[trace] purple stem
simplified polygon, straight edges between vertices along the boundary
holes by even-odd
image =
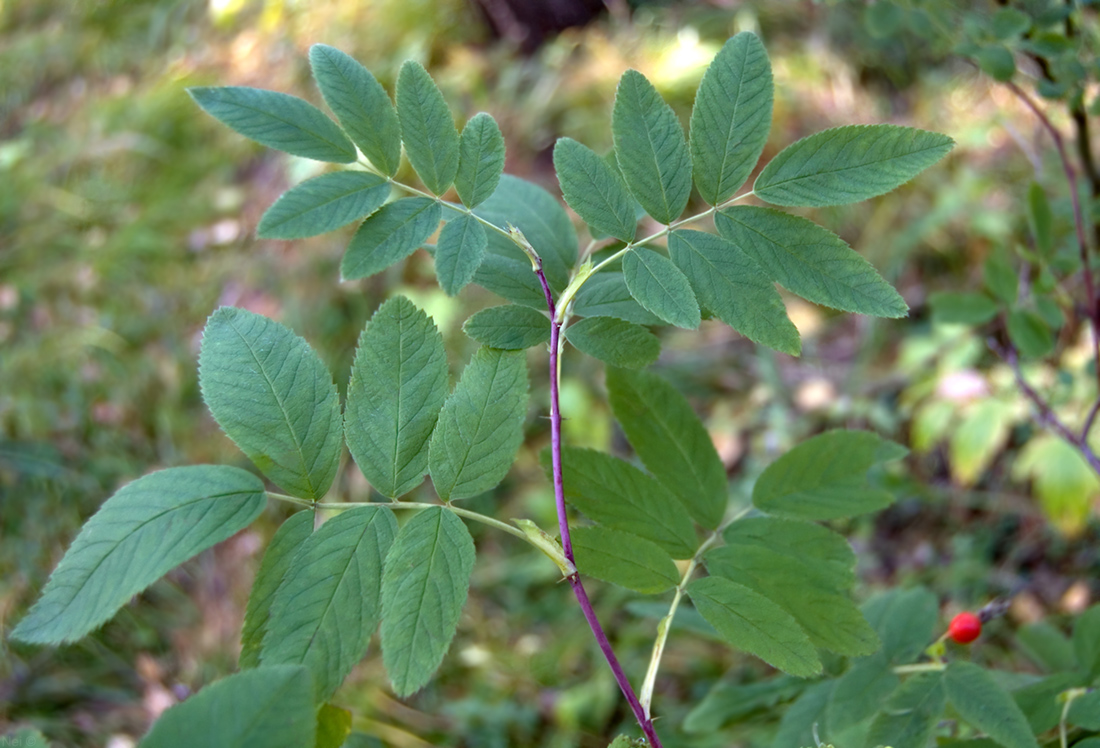
[[[551,446],[553,481],[560,537],[564,555],[575,567],[575,562],[565,505],[561,456],[561,419],[558,377],[558,357],[561,326],[556,317],[556,308],[553,296],[539,258],[536,272],[545,296],[552,323],[549,358],[551,409]],[[595,639],[651,748],[663,748],[651,720],[646,714],[611,646],[609,640],[598,619],[578,573],[574,573],[569,578],[574,594]]]

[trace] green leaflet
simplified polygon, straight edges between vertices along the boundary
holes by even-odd
[[[809,439],[788,452],[766,468],[754,486],[753,503],[763,511],[810,520],[823,520],[854,516],[883,508],[894,501],[890,492],[872,487],[867,481],[866,472],[875,464],[905,456],[904,448],[867,431],[834,430]]]
[[[187,90],[196,103],[209,114],[240,134],[263,145],[308,159],[338,163],[352,163],[356,158],[356,149],[336,124],[317,108],[302,99],[287,94],[248,87],[192,87]]]
[[[660,353],[660,343],[656,336],[641,326],[612,317],[590,317],[579,321],[566,328],[565,337],[578,350],[614,366],[636,369],[644,368],[656,361]]]
[[[1072,642],[1056,627],[1045,620],[1021,627],[1016,633],[1016,642],[1029,659],[1039,666],[1042,671],[1049,672],[1068,671],[1077,668],[1077,660]]]
[[[263,639],[266,633],[270,611],[277,590],[290,567],[294,556],[302,544],[313,532],[314,522],[314,512],[300,511],[288,518],[278,529],[265,552],[253,584],[245,613],[241,636],[241,652],[238,666],[243,670],[259,666]]]
[[[773,88],[771,68],[763,44],[754,34],[743,32],[729,39],[711,63],[703,77],[696,95],[690,123],[690,147],[694,168],[694,180],[700,194],[708,204],[717,205],[727,200],[745,182],[759,158],[767,139],[772,118]]]
[[[883,124],[836,127],[814,134],[787,147],[768,163],[754,183],[754,193],[762,200],[776,205],[817,207],[853,203],[886,193],[905,183],[946,155],[955,143],[947,136],[914,128]]]
[[[667,258],[655,252],[643,249],[635,249],[623,257],[623,277],[631,296],[646,309],[671,324],[687,329],[696,329],[701,322],[700,309],[687,277]]]
[[[727,484],[725,470],[707,432],[687,401],[672,385],[654,374],[609,368],[607,375],[609,399],[614,415],[635,451],[652,474],[681,500],[693,518],[706,528],[713,529],[719,525],[727,505]]]
[[[811,522],[766,516],[759,516],[742,519],[729,525],[723,533],[723,538],[734,555],[740,550],[762,549],[790,556],[808,565],[807,574],[822,577],[822,583],[838,590],[846,590],[855,583],[856,557],[845,537],[824,526]]]
[[[689,279],[701,304],[709,309],[721,320],[754,342],[797,356],[800,351],[799,333],[787,316],[785,307],[771,280],[760,266],[739,248],[722,237],[692,230],[678,230],[670,233],[668,244],[671,258]]]
[[[266,672],[270,665],[305,664],[312,677],[316,702],[327,700],[366,652],[369,640],[379,622],[383,562],[397,532],[397,523],[391,511],[381,505],[377,507],[354,507],[330,519],[304,541],[276,593],[262,646],[260,671]]]
[[[430,508],[416,515],[403,526],[386,561],[382,592],[383,618],[381,630],[383,660],[395,692],[400,697],[411,695],[426,684],[439,666],[453,638],[461,611],[465,603],[475,556],[474,544],[461,520],[452,512],[442,508]]]
[[[437,228],[441,218],[441,208],[436,201],[420,197],[400,199],[384,206],[362,224],[352,239],[341,263],[341,280],[354,280],[374,275],[408,256],[425,242]]]
[[[981,325],[993,319],[1000,309],[997,303],[984,294],[978,293],[952,292],[939,291],[929,295],[928,302],[932,309],[933,320],[939,323]]]
[[[118,489],[85,524],[50,577],[41,596],[11,633],[13,639],[27,643],[58,644],[77,640],[99,627],[130,599],[173,568],[249,525],[262,511],[267,500],[262,482],[255,475],[235,467],[205,465],[165,469],[145,476]]]
[[[787,676],[779,676],[766,680],[744,683],[731,682],[726,680],[718,681],[702,700],[695,705],[685,718],[681,728],[688,734],[710,734],[716,732],[729,723],[741,720],[762,709],[773,709],[780,703],[800,694],[804,689],[803,681]]]
[[[396,90],[397,112],[402,138],[409,161],[427,188],[436,195],[441,195],[453,184],[459,165],[459,134],[446,101],[431,77],[419,62],[408,60],[402,66],[398,78]]]
[[[468,121],[461,133],[459,147],[459,163],[454,182],[455,188],[463,204],[472,209],[492,195],[498,186],[505,163],[505,146],[504,139],[496,122],[491,115],[481,111]]]
[[[503,256],[493,252],[493,232],[486,232],[490,235],[489,251],[484,257],[474,276],[474,282],[508,301],[531,308],[542,310],[546,309],[546,299],[538,279],[534,273],[529,260]],[[519,253],[518,247],[513,248]]]
[[[1002,689],[990,674],[980,667],[968,662],[956,661],[947,666],[944,677],[947,699],[963,719],[1006,748],[1038,748],[1038,744],[1023,713],[1009,694]]]
[[[139,744],[139,748],[192,748],[197,745],[212,748],[301,748],[314,745],[317,723],[309,673],[301,666],[277,666],[249,670],[226,677],[206,687],[183,702],[166,710]]]
[[[563,196],[568,205],[593,229],[626,242],[633,240],[636,232],[636,222],[634,204],[620,176],[601,158],[589,148],[570,138],[559,138],[555,145],[553,159]]]
[[[792,748],[792,746],[805,746],[816,745],[814,726],[827,729],[818,731],[818,736],[828,740],[828,729],[824,722],[827,703],[836,681],[827,679],[809,686],[786,710],[772,744],[772,748]]]
[[[317,711],[317,731],[315,748],[341,748],[351,732],[352,722],[352,714],[347,710],[325,702]]]
[[[462,214],[448,222],[441,231],[436,245],[435,256],[435,269],[440,286],[449,296],[454,296],[468,283],[472,280],[484,257],[488,239],[484,227],[474,218],[466,214]]]
[[[1045,320],[1037,313],[1028,309],[1017,309],[1009,311],[1007,322],[1007,330],[1010,339],[1023,357],[1028,358],[1042,358],[1053,352],[1055,345],[1055,338]]]
[[[345,417],[345,433],[350,452],[366,478],[383,495],[394,498],[404,495],[421,483],[428,467],[429,440],[448,392],[448,366],[442,337],[429,317],[405,297],[398,296],[386,302],[376,312],[360,337],[348,387]]]
[[[560,292],[565,288],[578,255],[577,235],[570,218],[558,199],[537,185],[514,176],[506,174],[501,176],[497,190],[474,211],[478,216],[503,229],[510,223],[520,229],[542,258],[545,273],[552,288]],[[490,231],[488,249],[491,261],[494,255],[516,261],[516,277],[536,300],[531,305],[545,309],[545,299],[539,283],[527,258],[511,239],[496,232]],[[500,291],[486,277],[488,273],[479,272],[474,281],[516,303],[528,303]]]
[[[873,720],[868,737],[868,745],[888,744],[895,748],[926,748],[941,717],[946,703],[946,696],[943,685],[943,675],[939,673],[925,673],[909,677],[891,696],[885,707]]]
[[[812,302],[844,311],[882,317],[898,318],[907,315],[908,307],[896,290],[880,276],[873,266],[836,235],[808,220],[771,209],[745,206],[737,206],[720,211],[715,220],[719,232],[758,263],[772,279],[791,291]]]
[[[523,438],[523,424],[526,414],[528,384],[525,354],[521,351],[506,351],[481,347],[464,370],[460,381],[444,405],[430,443],[429,466],[433,483],[439,496],[446,501],[470,497],[485,492],[496,486],[507,473]]]
[[[536,346],[549,341],[551,333],[551,323],[546,315],[528,307],[516,305],[505,305],[483,309],[472,316],[464,323],[463,330],[468,336],[480,343],[489,347],[510,350],[520,350]]]
[[[325,174],[305,181],[287,191],[263,214],[256,231],[261,238],[292,239],[314,236],[337,229],[374,212],[385,202],[390,193],[390,185],[382,177],[365,172],[342,171]]]
[[[1027,214],[1029,227],[1035,242],[1036,247],[1042,255],[1049,256],[1054,247],[1054,215],[1048,199],[1044,190],[1037,182],[1032,182],[1028,191],[1028,209]]]
[[[668,553],[652,542],[619,530],[598,527],[577,527],[572,530],[571,537],[578,570],[584,574],[644,594],[657,594],[673,588],[680,582],[680,576],[674,561]]]
[[[400,165],[401,149],[401,136],[397,116],[389,96],[370,72],[354,59],[338,49],[322,44],[315,44],[310,48],[309,57],[314,78],[328,106],[336,115],[344,129],[370,162],[386,175],[393,176]]]
[[[939,601],[935,595],[923,587],[916,587],[911,589],[894,589],[873,597],[863,605],[862,612],[877,633],[882,643],[882,652],[892,661],[899,664],[911,663],[933,640],[939,614]]]
[[[630,191],[649,215],[660,223],[669,224],[683,213],[690,195],[692,183],[692,163],[681,125],[675,113],[646,78],[636,70],[627,70],[619,81],[612,114],[612,130],[617,161]]]
[[[610,316],[643,325],[658,325],[662,323],[661,319],[641,306],[633,297],[625,281],[624,273],[602,271],[588,279],[578,292],[573,303],[573,313],[583,317]]]
[[[1073,630],[1072,641],[1078,666],[1084,669],[1088,674],[1090,678],[1095,678],[1100,672],[1100,605],[1094,605],[1076,619]]]
[[[324,497],[335,476],[342,447],[339,396],[328,370],[306,341],[275,321],[243,309],[224,306],[213,313],[205,326],[199,361],[199,381],[205,403],[218,424],[266,476],[292,495],[315,500]]]
[[[561,450],[565,497],[570,504],[601,525],[626,532],[653,542],[676,558],[691,558],[699,544],[690,516],[680,500],[660,483],[625,461],[595,450],[565,447]],[[550,454],[544,451],[541,462],[550,477]]]
[[[889,661],[881,651],[872,655],[855,660],[847,671],[837,679],[826,710],[826,722],[834,733],[843,731],[874,715],[900,684],[900,678],[893,672]]]
[[[728,643],[760,658],[777,668],[792,675],[807,677],[821,673],[822,666],[815,649],[798,625],[788,614],[768,599],[745,587],[729,580],[716,577],[707,577],[688,584],[687,591],[697,609]]]

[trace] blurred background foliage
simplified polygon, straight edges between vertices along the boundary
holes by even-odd
[[[437,290],[426,252],[364,283],[338,284],[339,240],[258,241],[253,230],[264,209],[287,187],[318,172],[320,165],[256,147],[200,113],[183,91],[188,85],[252,85],[319,99],[309,80],[306,50],[321,41],[353,54],[389,88],[403,59],[417,58],[432,72],[459,117],[489,110],[508,141],[508,170],[557,191],[549,154],[556,137],[568,135],[601,150],[610,147],[609,113],[616,81],[628,66],[645,72],[686,122],[698,79],[725,38],[742,29],[761,34],[774,64],[777,99],[766,160],[799,137],[833,125],[887,121],[945,131],[960,145],[946,162],[894,193],[865,203],[814,212],[897,285],[913,309],[907,320],[885,321],[838,315],[789,297],[789,310],[805,341],[800,360],[758,349],[715,322],[694,333],[666,330],[658,370],[696,400],[742,499],[765,464],[802,439],[830,426],[869,427],[914,449],[904,468],[879,476],[900,498],[895,508],[845,525],[860,555],[863,596],[892,585],[928,584],[950,612],[1015,593],[1006,629],[1047,619],[1058,626],[1097,594],[1097,476],[1070,446],[1040,429],[1008,366],[990,351],[986,338],[1005,339],[1004,314],[1045,270],[1054,309],[1031,306],[1050,338],[1022,368],[1065,418],[1078,423],[1096,398],[1095,361],[1078,313],[1069,189],[1038,121],[999,80],[1015,75],[1070,138],[1078,109],[1093,112],[1096,68],[1086,65],[1098,19],[1087,2],[1074,17],[1080,37],[1069,52],[1043,29],[1068,27],[993,23],[1000,4],[889,0],[516,3],[492,0],[0,0],[0,618],[7,627],[23,614],[80,525],[117,486],[155,468],[195,462],[244,463],[202,407],[194,367],[205,317],[221,303],[246,307],[291,325],[320,351],[343,388],[357,335],[375,306],[400,291],[428,309],[447,337],[456,373],[473,349],[460,324],[494,297],[472,286],[455,300]],[[401,703],[386,691],[381,666],[368,657],[338,694],[368,745],[600,746],[631,720],[552,566],[512,541],[471,526],[480,548],[471,597],[445,667],[431,687]],[[257,526],[173,572],[86,641],[58,649],[0,648],[0,733],[32,726],[62,746],[130,746],[161,710],[235,667],[240,618],[258,556],[286,510],[273,506]],[[768,745],[788,690],[766,689],[706,735],[679,731],[683,718],[717,682],[753,685],[768,668],[714,645],[682,613],[657,689],[662,731],[673,746]],[[563,400],[569,444],[622,449],[604,401],[601,367],[575,351],[567,355]],[[520,462],[500,489],[473,501],[476,510],[553,525],[551,494],[536,457],[549,438],[544,420],[532,417]],[[596,585],[597,604],[633,677],[643,673],[660,607],[617,588]],[[981,661],[1026,669],[1009,638],[995,633],[974,654]],[[993,314],[962,315],[936,292],[983,294]],[[532,416],[548,407],[540,352],[533,353]],[[367,488],[353,467],[335,491],[345,498]],[[1051,2],[1018,3],[1035,19]],[[1043,262],[1035,259],[1036,239],[1050,247]],[[1055,61],[1046,73],[1033,62],[1044,54]]]

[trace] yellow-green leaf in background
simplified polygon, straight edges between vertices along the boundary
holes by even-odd
[[[1019,480],[1032,479],[1034,491],[1046,516],[1055,526],[1068,535],[1077,535],[1084,529],[1092,502],[1100,493],[1100,480],[1090,467],[1079,451],[1063,440],[1053,435],[1041,435],[1028,442],[1015,464],[1012,475]]]
[[[992,461],[1007,437],[1012,415],[1011,406],[996,400],[986,400],[978,403],[964,415],[962,422],[952,434],[949,445],[949,451],[952,475],[959,484],[966,486],[974,484]]]

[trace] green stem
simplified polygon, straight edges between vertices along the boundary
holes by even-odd
[[[899,666],[893,667],[893,672],[899,675],[928,672],[940,672],[946,670],[946,664],[935,662],[933,663],[924,663]]]

